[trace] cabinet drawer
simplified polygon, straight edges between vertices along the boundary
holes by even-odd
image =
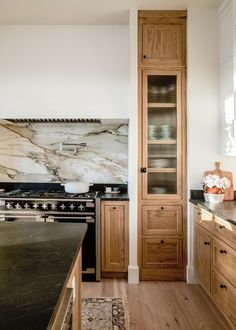
[[[220,309],[222,309],[229,317],[234,324],[236,324],[236,289],[220,274],[215,270],[212,270],[212,295]]]
[[[142,258],[143,268],[182,268],[182,239],[152,239],[146,238],[142,240],[143,256]]]
[[[214,230],[214,235],[215,235],[219,238],[227,242],[227,244],[228,244],[234,248],[236,248],[236,226],[235,226],[229,222],[222,219],[216,216],[215,215]]]
[[[236,287],[236,273],[235,269],[236,261],[236,251],[227,245],[220,241],[214,239],[213,242],[213,266],[222,274]]]
[[[143,213],[142,234],[145,235],[165,234],[172,235],[182,235],[182,206],[143,206]]]
[[[211,231],[213,228],[213,214],[201,208],[194,207],[194,218],[196,222],[197,223],[201,226],[209,231]]]

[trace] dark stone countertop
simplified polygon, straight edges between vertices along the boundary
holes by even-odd
[[[98,197],[99,198],[102,200],[119,201],[129,201],[129,197],[128,193],[124,192],[116,193],[118,194],[111,193],[99,192]]]
[[[0,329],[3,330],[41,330],[46,329],[58,301],[60,300],[84,237],[87,228],[86,224],[43,223],[26,223],[6,222],[2,221],[0,224]]]
[[[189,201],[194,204],[202,207],[213,214],[229,222],[234,225],[236,225],[236,201],[224,201],[220,203],[213,203],[207,202],[203,199],[190,199]]]

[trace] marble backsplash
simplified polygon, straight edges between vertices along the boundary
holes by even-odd
[[[28,122],[20,123],[12,123],[2,120],[0,123],[0,182],[64,182],[73,180],[87,181],[93,183],[123,183],[127,182],[128,170],[128,120],[104,120],[100,123],[75,123],[71,122],[65,123],[56,122],[48,123],[32,123]],[[72,151],[63,149],[70,147],[70,143],[76,146]],[[86,144],[86,148],[80,146],[81,143]]]

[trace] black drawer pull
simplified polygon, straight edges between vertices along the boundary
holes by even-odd
[[[159,241],[161,242],[162,245],[164,242],[164,240]]]
[[[113,209],[115,210],[116,208],[114,205]]]
[[[163,210],[164,208],[162,205],[161,209]]]
[[[146,167],[141,167],[141,170],[140,168],[141,173],[146,173],[147,171]]]
[[[143,55],[143,58],[146,59],[146,55]]]
[[[226,285],[220,284],[220,288],[221,288],[224,289],[222,288],[226,289]]]
[[[210,245],[210,242],[204,242],[204,245]]]
[[[226,250],[222,250],[221,248],[220,253],[223,254],[227,254]]]
[[[223,225],[219,225],[220,230],[221,229],[224,229],[226,227]]]

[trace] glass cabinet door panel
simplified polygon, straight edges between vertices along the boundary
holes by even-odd
[[[146,93],[144,97],[144,128],[144,141],[146,141],[144,153],[144,163],[147,168],[145,177],[146,183],[146,195],[178,194],[178,190],[177,183],[179,182],[178,177],[179,173],[178,162],[180,131],[179,126],[179,110],[178,106],[180,97],[177,86],[178,78],[178,73],[171,73],[155,74],[151,72],[144,75],[144,81]]]
[[[148,76],[148,103],[176,103],[176,76],[170,75],[152,75]]]
[[[148,173],[148,194],[176,194],[177,192],[177,187],[176,183],[177,179],[177,173]]]

